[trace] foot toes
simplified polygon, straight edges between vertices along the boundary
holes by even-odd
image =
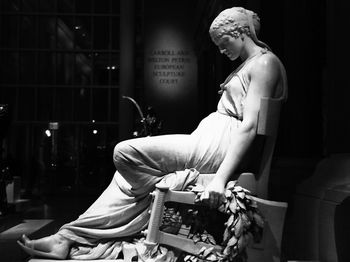
[[[31,248],[32,248],[32,241],[24,234],[23,233],[21,240],[22,238],[22,242],[27,246]]]

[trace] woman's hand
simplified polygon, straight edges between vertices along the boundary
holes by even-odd
[[[208,185],[202,193],[200,199],[200,201],[210,206],[210,208],[217,208],[226,200],[225,195],[225,182],[217,178],[214,178]]]

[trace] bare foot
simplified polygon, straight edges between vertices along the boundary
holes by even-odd
[[[50,236],[34,240],[30,240],[26,235],[22,235],[21,241],[18,241],[18,243],[22,248],[25,252],[33,256],[37,256],[51,258],[60,259],[64,259],[67,257],[70,247],[73,242],[70,240],[65,238],[58,234],[55,234]]]

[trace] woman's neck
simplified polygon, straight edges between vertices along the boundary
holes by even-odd
[[[248,37],[245,37],[244,42],[245,40],[245,43],[243,47],[241,52],[240,57],[243,62],[255,56],[263,50],[263,48],[257,45],[253,42],[253,40]]]

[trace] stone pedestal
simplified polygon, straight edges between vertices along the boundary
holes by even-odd
[[[294,199],[293,207],[292,224],[294,235],[289,237],[293,239],[295,244],[293,248],[294,249],[295,259],[303,259],[336,262],[338,261],[334,226],[335,216],[335,210],[344,200],[350,196],[350,155],[334,155],[321,161],[318,165],[313,176],[298,186]]]

